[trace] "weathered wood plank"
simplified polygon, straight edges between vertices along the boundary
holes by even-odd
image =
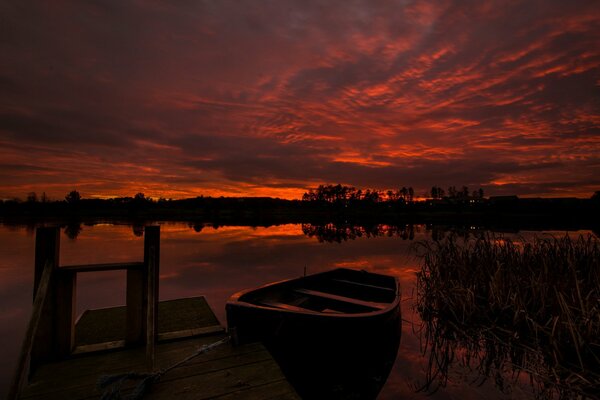
[[[57,357],[64,357],[69,356],[74,347],[74,325],[76,309],[76,273],[69,271],[63,271],[56,269],[54,308],[55,308],[54,334],[55,340],[55,349]]]
[[[134,351],[130,350],[124,350],[103,354],[102,357],[92,356],[87,356],[72,360],[42,367],[36,374],[32,382],[36,383],[43,382],[50,382],[57,379],[57,377],[68,375],[75,381],[82,382],[88,379],[95,379],[101,375],[122,371],[131,371],[144,367],[145,351],[141,348]],[[165,368],[193,353],[197,349],[197,345],[193,346],[179,347],[172,348],[167,351],[163,351],[164,344],[159,346],[158,367]],[[232,356],[229,352],[210,353],[202,360],[211,361],[220,358]],[[259,351],[255,349],[251,351]]]
[[[216,332],[219,322],[203,296],[198,297],[161,301],[158,306],[158,331],[159,339],[173,339],[168,333],[190,331],[190,335],[201,334],[209,334],[214,328]],[[123,340],[126,336],[126,326],[128,322],[127,311],[124,306],[92,310],[86,310],[81,316],[77,322],[75,330],[75,346],[81,346]],[[208,331],[195,333],[192,330],[210,328]]]
[[[385,287],[358,282],[348,280],[344,279],[333,279],[333,281],[340,282],[345,284],[357,286],[363,288],[367,288],[379,290],[393,293],[395,290],[392,288]]]
[[[178,400],[219,398],[234,399],[282,398],[297,399],[294,390],[286,381],[279,367],[262,344],[255,343],[236,347],[226,344],[199,356],[165,374],[148,395],[148,400],[178,397]],[[145,372],[147,367],[145,350],[142,346],[106,352],[76,356],[71,359],[49,363],[40,367],[32,377],[31,383],[23,390],[21,399],[97,399],[101,394],[97,386],[99,376],[127,373],[132,371]],[[159,312],[164,310],[170,318],[160,319],[159,330],[189,325],[189,321],[180,321],[181,317],[202,311],[193,324],[216,322],[216,318],[203,298],[191,298],[159,302]],[[220,329],[210,336],[202,336],[174,341],[161,342],[156,347],[156,369],[164,369],[184,359],[201,347],[226,337]],[[78,326],[85,323],[85,319],[101,315],[100,322],[119,313],[125,318],[126,313],[123,307],[111,309],[88,311],[78,322]],[[134,389],[136,382],[131,382],[124,386],[124,395]],[[203,329],[214,329],[216,325],[208,325]],[[93,321],[87,321],[92,323],[88,327],[99,326]]]
[[[159,239],[159,230],[152,230],[153,227],[146,227],[145,236],[145,260],[147,276],[147,293],[146,322],[146,363],[149,371],[153,371],[155,366],[155,351],[158,335],[157,317],[158,303],[158,289]]]
[[[120,263],[104,263],[98,264],[76,265],[61,266],[60,269],[65,271],[78,272],[98,272],[120,270],[140,269],[144,267],[144,262],[122,262]]]
[[[36,333],[32,344],[30,365],[32,370],[41,362],[53,359],[56,355],[55,346],[55,319],[56,315],[54,298],[55,294],[55,277],[54,271],[58,268],[59,262],[60,232],[58,227],[45,227],[36,229],[36,244],[35,267],[34,290],[34,297],[37,292],[37,285],[39,285],[41,274],[45,267],[49,265],[52,271],[48,284],[46,296],[48,300],[43,302],[42,311],[37,323]]]
[[[159,334],[169,331],[176,331],[201,327],[219,325],[219,321],[211,309],[206,299],[202,296],[162,301],[160,301],[158,309],[158,330]]]
[[[235,392],[217,396],[210,399],[213,400],[235,400],[239,399],[250,400],[268,400],[272,399],[285,400],[299,400],[300,398],[290,385],[285,379],[281,379],[281,380],[249,388],[245,388]]]
[[[47,295],[49,288],[53,271],[53,265],[48,262],[39,281],[38,288],[32,310],[32,315],[25,334],[15,372],[15,376],[9,389],[7,399],[15,399],[28,379],[30,368],[31,355],[33,348],[34,340],[37,335],[37,331],[44,307],[44,303],[49,300]]]
[[[294,291],[296,292],[310,296],[323,298],[336,301],[357,305],[365,307],[369,307],[375,309],[383,309],[388,305],[386,304],[360,300],[353,298],[323,292],[309,289],[298,288]]]
[[[178,379],[173,382],[168,382],[156,385],[146,398],[150,400],[154,399],[173,398],[177,396],[178,400],[197,399],[197,400],[214,398],[221,395],[230,394],[255,386],[277,381],[281,379],[281,371],[278,365],[271,359],[263,361],[234,367],[211,372],[205,374]]]
[[[234,349],[227,345],[226,348],[213,351],[199,356],[195,359],[169,372],[161,378],[161,384],[194,377],[199,380],[207,380],[212,378],[203,376],[217,371],[248,366],[261,362],[269,361],[274,363],[269,353],[263,348]],[[137,357],[136,365],[125,367],[118,365],[112,365],[109,371],[104,371],[83,376],[73,376],[68,370],[51,380],[36,380],[24,393],[24,398],[85,398],[101,394],[96,386],[97,379],[103,375],[126,373],[133,371],[143,372],[145,366],[144,357]],[[160,355],[156,355],[163,367],[174,364],[193,352],[189,351],[185,353],[172,354],[168,363]],[[72,372],[82,373],[79,369]],[[136,386],[132,382],[131,387]]]
[[[171,332],[159,333],[158,336],[158,340],[161,341],[172,340],[191,337],[196,336],[217,334],[218,333],[225,333],[225,328],[220,325],[212,325],[214,326],[203,327],[183,330]]]
[[[73,349],[72,355],[79,355],[93,352],[114,350],[124,348],[126,344],[125,340],[117,340],[115,341],[105,342],[101,343],[85,345],[78,346]]]
[[[158,333],[157,321],[158,319],[154,313],[158,309],[159,289],[160,253],[160,226],[146,226],[144,234],[144,259],[145,269],[148,275],[146,278],[146,295],[143,313],[145,320],[144,329],[146,333],[152,335],[152,340],[155,340]],[[146,345],[149,339],[148,335],[146,335]],[[153,326],[147,326],[149,322]]]
[[[144,306],[146,299],[146,288],[145,284],[146,277],[146,273],[145,269],[128,269],[126,277],[126,307],[122,307],[123,315],[115,315],[109,325],[105,325],[105,336],[109,333],[113,333],[111,340],[115,340],[114,332],[115,326],[126,328],[125,338],[127,344],[137,344],[142,343],[145,323],[143,318]],[[83,344],[90,344],[90,341],[86,339],[81,339]],[[121,332],[116,335],[120,339],[123,337]],[[97,317],[89,321],[101,321]],[[95,329],[92,329],[92,336]]]
[[[159,333],[158,340],[160,342],[187,338],[206,335],[213,335],[221,333],[225,333],[225,328],[220,325],[216,325],[212,326],[171,332]],[[125,348],[127,344],[125,340],[115,340],[111,341],[77,346],[72,351],[72,355],[79,355],[92,352],[114,350],[121,348]]]
[[[35,250],[33,299],[35,300],[36,295],[40,281],[42,275],[45,267],[48,262],[55,268],[59,265],[60,245],[60,232],[58,227],[41,227],[36,229]]]
[[[81,356],[70,360],[48,364],[41,367],[34,375],[29,390],[30,392],[34,386],[44,387],[59,379],[75,382],[75,385],[86,380],[94,380],[101,375],[126,372],[131,371],[144,366],[145,351],[141,348],[137,348],[96,355]],[[193,339],[162,344],[157,347],[157,367],[165,368],[188,356],[201,346],[215,342],[221,337],[202,337]],[[259,344],[249,344],[237,348],[227,345],[217,350],[209,352],[190,361],[188,365],[193,365],[205,362],[211,362],[236,355],[243,355],[247,353],[265,351],[263,346]]]

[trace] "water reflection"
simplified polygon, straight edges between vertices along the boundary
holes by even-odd
[[[132,231],[135,237],[141,237],[144,235],[144,231],[145,225],[143,224],[139,224],[139,223],[137,224],[133,224],[132,227]]]
[[[80,222],[78,221],[70,221],[64,228],[64,233],[69,239],[74,240],[78,237],[82,230],[83,229]]]
[[[308,224],[302,224],[302,232],[309,237],[314,237],[320,242],[335,242],[340,243],[343,241],[354,240],[361,237],[370,238],[383,236],[394,237],[399,237],[405,240],[413,240],[415,236],[415,228],[414,224],[396,225],[379,224],[367,225],[358,225],[336,224],[331,223],[322,225]]]
[[[569,371],[555,369],[555,360],[548,358],[548,354],[540,350],[527,346],[508,332],[504,332],[491,326],[485,327],[460,327],[448,320],[440,318],[432,318],[431,314],[423,320],[421,339],[424,344],[423,353],[427,361],[426,375],[421,386],[416,390],[428,393],[434,393],[448,385],[457,369],[464,369],[470,385],[479,386],[488,381],[494,385],[500,393],[511,396],[515,386],[530,382],[533,398],[574,398],[585,393],[585,388],[569,386],[569,379],[576,378],[576,369]],[[587,394],[593,398],[592,391]],[[594,386],[590,381],[590,390]]]
[[[598,304],[600,292],[599,280],[600,242],[592,236],[567,236],[516,242],[504,236],[486,235],[476,240],[458,240],[454,235],[441,242],[423,243],[421,247],[423,260],[422,268],[417,274],[417,311],[421,321],[420,337],[427,363],[425,383],[419,390],[433,392],[447,385],[457,365],[472,375],[471,384],[479,385],[491,380],[500,393],[511,395],[513,387],[527,380],[535,398],[595,398],[600,391],[600,352],[598,346]]]
[[[389,376],[379,394],[378,399],[415,398],[531,398],[524,373],[508,395],[498,389],[491,378],[479,386],[469,385],[476,377],[462,373],[460,362],[448,365],[449,383],[435,394],[415,393],[427,380],[429,358],[421,355],[420,333],[415,328],[421,326],[420,316],[415,310],[415,274],[420,268],[412,250],[414,242],[447,235],[448,231],[457,231],[467,235],[477,234],[481,228],[404,224],[351,227],[327,225],[285,225],[257,228],[181,222],[177,223],[161,223],[161,261],[160,300],[204,295],[220,320],[225,321],[225,303],[232,293],[269,282],[301,276],[305,268],[311,273],[342,267],[362,269],[399,277],[403,293],[402,316],[407,322],[402,325],[402,342]],[[7,388],[31,307],[31,283],[33,279],[34,224],[18,226],[0,225],[0,308],[0,388]],[[75,240],[63,240],[61,244],[61,264],[82,264],[137,261],[142,256],[143,238],[136,236],[132,224],[86,224],[77,224]],[[91,274],[82,274],[78,283],[77,306],[78,314],[86,309],[122,305],[125,300],[124,276],[117,274]],[[456,347],[454,351],[455,357],[466,351]],[[451,331],[439,331],[440,335],[452,336]]]

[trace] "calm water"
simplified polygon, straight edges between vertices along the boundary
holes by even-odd
[[[183,223],[164,223],[161,228],[160,300],[164,300],[191,296],[204,295],[222,323],[226,321],[224,308],[227,298],[239,290],[302,275],[306,266],[308,274],[339,267],[361,269],[397,276],[401,283],[403,298],[402,306],[403,332],[396,362],[379,398],[425,398],[427,394],[415,391],[425,382],[427,363],[421,352],[418,317],[413,309],[414,300],[415,273],[420,267],[412,246],[416,241],[430,239],[432,234],[425,226],[415,226],[412,231],[402,231],[375,237],[354,232],[337,233],[309,231],[300,225],[287,225],[264,228],[238,227],[191,227]],[[34,253],[34,232],[31,228],[0,226],[0,397],[5,395],[31,309]],[[81,264],[107,262],[138,261],[142,259],[143,242],[139,228],[125,225],[102,225],[84,226],[75,239],[73,229],[61,233],[61,264]],[[467,368],[456,365],[451,368],[449,384],[428,397],[436,399],[455,398],[531,398],[531,391],[522,375],[523,385],[514,385],[503,394],[490,379],[481,384],[481,378]],[[125,303],[125,272],[78,274],[77,301],[78,314],[87,309],[120,305]],[[524,237],[533,236],[533,232],[519,232]]]

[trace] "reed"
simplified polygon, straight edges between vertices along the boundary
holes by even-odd
[[[531,241],[515,240],[486,234],[474,239],[459,239],[453,234],[441,240],[420,243],[421,269],[417,275],[417,309],[423,322],[424,349],[429,355],[429,375],[424,389],[430,390],[434,381],[444,386],[449,366],[456,361],[476,369],[485,377],[494,378],[498,387],[507,388],[507,377],[518,378],[521,372],[526,371],[538,395],[565,397],[573,395],[592,396],[600,391],[600,241],[592,236],[549,238],[535,238]]]

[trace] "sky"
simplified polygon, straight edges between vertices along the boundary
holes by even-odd
[[[406,1],[221,0],[205,1],[0,1],[0,198],[25,197],[31,190],[58,199],[74,188],[85,197],[114,197],[142,192],[151,197],[181,198],[201,195],[299,197],[310,187],[329,183],[384,190],[412,186],[419,195],[433,186],[482,187],[487,195],[562,196],[590,197],[600,186],[600,3],[596,0]]]

